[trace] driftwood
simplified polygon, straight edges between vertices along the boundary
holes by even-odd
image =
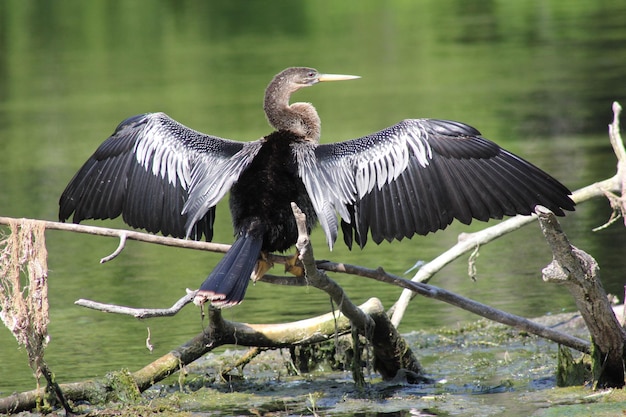
[[[599,268],[595,259],[585,252],[571,245],[561,228],[555,215],[547,209],[539,206],[536,210],[544,236],[553,253],[554,259],[543,271],[543,279],[548,282],[552,282],[565,285],[571,293],[591,335],[594,346],[593,356],[594,366],[594,380],[599,388],[622,388],[624,384],[624,346],[626,339],[626,332],[619,323],[615,315],[610,302],[599,280]]]
[[[210,309],[208,316],[209,323],[204,331],[189,341],[135,372],[113,372],[99,379],[59,385],[65,396],[70,401],[86,401],[98,403],[126,398],[130,395],[127,391],[119,392],[119,386],[129,387],[138,394],[218,347],[227,344],[273,348],[278,348],[323,342],[332,338],[335,332],[344,333],[350,330],[350,320],[339,311],[334,312],[310,319],[295,322],[272,325],[261,325],[232,322],[223,319],[219,310]],[[55,402],[45,388],[16,394],[0,399],[0,413],[14,413],[35,408],[38,400],[45,398],[51,402]],[[366,315],[376,317],[385,313],[381,303],[376,299],[370,299],[358,308]],[[125,383],[120,383],[121,378]]]
[[[373,314],[366,314],[352,303],[341,287],[324,273],[317,268],[313,255],[313,250],[308,236],[305,215],[293,202],[292,207],[298,227],[299,234],[296,246],[305,270],[305,276],[311,285],[328,293],[334,302],[345,316],[349,318],[351,322],[372,344],[374,356],[374,367],[385,380],[393,379],[400,370],[408,371],[412,376],[414,380],[427,380],[422,377],[422,368],[406,342],[399,334],[390,321],[386,313],[381,309]]]
[[[621,388],[625,386],[626,331],[618,321],[605,291],[600,281],[599,266],[592,256],[570,244],[555,215],[544,207],[538,206],[536,210],[542,231],[553,254],[553,260],[543,271],[543,280],[564,285],[571,293],[591,335],[593,345],[592,368],[594,386],[601,388]],[[614,187],[622,194],[620,198],[608,190],[604,193],[610,201],[613,211],[609,224],[621,217],[626,220],[626,166],[626,151],[619,130],[619,115],[622,109],[617,102],[613,104],[614,118],[609,128],[609,137],[618,161],[617,168],[618,178]]]

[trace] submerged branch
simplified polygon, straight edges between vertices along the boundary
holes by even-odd
[[[315,262],[306,224],[306,216],[295,203],[291,203],[298,230],[298,237],[296,245],[299,253],[299,257],[303,264],[307,281],[313,286],[328,293],[341,312],[350,319],[351,323],[372,344],[374,359],[374,368],[380,373],[384,380],[392,380],[402,369],[406,372],[412,382],[423,382],[429,380],[423,376],[423,368],[404,339],[400,335],[390,321],[379,300],[379,310],[368,314],[352,303],[341,287],[327,276],[324,272],[319,270]],[[361,363],[353,363],[353,375],[357,384],[362,378]],[[355,354],[355,362],[360,355]],[[353,338],[357,344],[358,337]],[[354,345],[355,351],[360,349]]]
[[[118,400],[122,394],[117,389],[128,386],[129,381],[138,393],[143,391],[218,347],[227,344],[236,344],[240,346],[255,346],[263,348],[277,348],[318,343],[331,339],[336,333],[344,333],[350,330],[350,321],[339,310],[316,317],[291,323],[273,324],[250,324],[227,321],[222,318],[219,310],[211,309],[209,313],[209,324],[206,329],[191,340],[175,349],[139,370],[131,373],[126,371],[114,372],[102,378],[60,385],[67,399],[75,402],[88,401],[94,404]],[[54,400],[44,387],[36,390],[14,394],[0,399],[0,413],[16,413],[21,411],[34,409],[42,398]],[[366,314],[384,314],[379,300],[372,298],[358,308]],[[124,383],[118,383],[119,379],[124,379]]]

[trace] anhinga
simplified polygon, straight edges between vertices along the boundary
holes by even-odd
[[[230,210],[237,240],[200,287],[196,302],[210,301],[215,306],[230,306],[241,302],[261,251],[284,251],[296,244],[297,230],[290,203],[294,202],[305,212],[310,229],[319,221],[331,249],[339,230],[338,213],[345,242],[350,249],[354,241],[363,248],[369,232],[375,243],[427,233],[446,228],[455,218],[467,225],[474,218],[482,221],[519,214],[529,215],[539,203],[559,215],[575,208],[568,189],[542,170],[484,138],[472,127],[458,122],[430,119],[411,119],[366,136],[338,143],[319,144],[320,118],[310,103],[289,103],[291,93],[322,81],[345,80],[359,77],[318,73],[314,68],[287,68],[273,78],[266,90],[264,108],[268,121],[276,131],[256,141],[238,142],[204,134],[188,128],[162,113],[138,115],[123,121],[71,180],[61,197],[59,217],[63,222],[73,214],[72,220],[115,218],[121,214],[125,222],[132,226],[177,237],[212,239],[216,203],[230,190]]]

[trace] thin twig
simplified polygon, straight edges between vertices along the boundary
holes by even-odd
[[[90,300],[82,299],[76,300],[74,304],[84,307],[104,312],[128,315],[141,319],[156,317],[166,317],[175,315],[186,305],[192,302],[198,290],[194,291],[187,289],[187,294],[179,299],[172,307],[164,309],[155,309],[135,308],[110,304],[102,303]]]
[[[120,240],[119,244],[115,251],[111,254],[107,256],[102,258],[99,263],[104,263],[109,261],[113,259],[122,252],[122,251],[125,247],[126,240],[127,234],[126,232],[122,232],[119,236]]]

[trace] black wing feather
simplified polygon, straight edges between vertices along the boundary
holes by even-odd
[[[199,133],[180,124],[162,113],[135,116],[123,121],[109,138],[103,142],[72,179],[60,198],[59,219],[64,221],[71,217],[74,223],[87,219],[102,219],[115,218],[121,215],[124,221],[132,227],[142,228],[150,232],[178,237],[205,238],[211,241],[215,216],[215,203],[228,190],[231,179],[226,179],[219,175],[221,167],[228,166],[236,175],[244,168],[247,160],[235,156],[245,148],[245,144]],[[199,179],[194,180],[194,170],[201,170],[212,178],[204,178],[203,186],[218,184],[218,191],[197,190]],[[205,196],[208,203],[185,212],[190,192]]]
[[[407,120],[377,133],[349,141],[318,146],[311,155],[303,153],[300,162],[304,167],[300,172],[316,210],[331,205],[337,210],[342,218],[341,224],[345,242],[350,248],[353,242],[364,247],[369,232],[375,243],[412,236],[416,233],[424,235],[445,228],[455,219],[468,224],[474,219],[485,221],[491,218],[499,219],[506,215],[531,214],[537,204],[544,205],[558,215],[564,215],[564,210],[574,210],[574,203],[570,197],[571,193],[565,186],[537,167],[484,138],[472,127],[458,122],[428,119]],[[323,225],[331,248],[337,233],[327,225]]]

